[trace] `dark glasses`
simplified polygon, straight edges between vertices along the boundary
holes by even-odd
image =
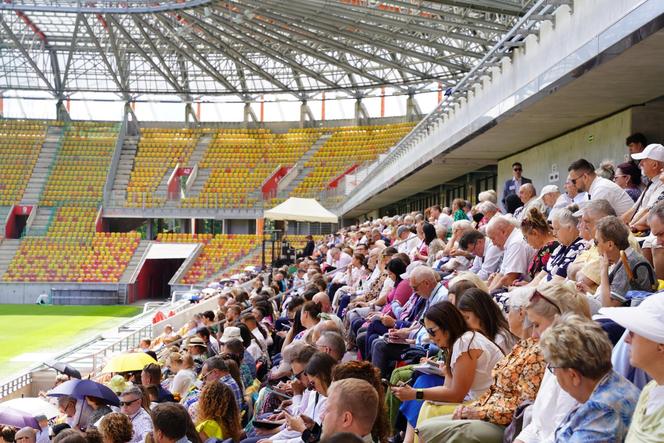
[[[133,400],[127,401],[120,401],[119,404],[121,407],[124,406],[128,406],[134,403],[135,402],[141,400],[138,398]]]
[[[431,336],[434,336],[436,332],[440,330],[440,328],[438,327],[434,327],[432,328],[425,328],[426,332]]]

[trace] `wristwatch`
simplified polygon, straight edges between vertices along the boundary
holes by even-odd
[[[416,399],[419,400],[424,400],[424,390],[422,389],[416,389]]]

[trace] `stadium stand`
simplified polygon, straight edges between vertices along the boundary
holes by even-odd
[[[41,197],[41,205],[50,206],[65,204],[90,205],[97,205],[101,202],[103,195],[103,188],[109,169],[111,159],[115,147],[119,125],[115,123],[75,122],[66,125],[63,140],[54,165]]]
[[[151,207],[162,206],[165,202],[165,196],[156,196],[155,192],[167,173],[179,163],[183,165],[187,162],[197,143],[200,136],[200,131],[192,129],[142,128],[134,165],[127,188],[127,200],[126,205],[130,207]]]
[[[376,159],[379,154],[383,153],[412,129],[413,123],[402,123],[389,125],[329,128],[334,131],[332,136],[314,155],[304,166],[313,169],[293,191],[293,196],[302,197],[315,197],[326,188],[329,182],[352,166]]]
[[[136,233],[97,233],[88,238],[61,237],[57,238],[44,238],[30,237],[23,240],[18,251],[2,279],[7,282],[15,281],[36,282],[89,282],[116,283],[124,271],[140,241],[140,235]]]
[[[43,143],[45,139],[48,123],[44,121],[32,120],[0,120],[0,165],[4,165],[0,171],[0,206],[16,204],[20,202],[40,152]]]
[[[182,279],[182,283],[187,284],[201,283],[215,275],[255,249],[260,245],[260,239],[257,235],[233,234],[218,234],[213,236],[209,234],[201,234],[195,235],[187,234],[167,233],[158,235],[157,241],[163,242],[186,243],[204,243],[203,249]]]

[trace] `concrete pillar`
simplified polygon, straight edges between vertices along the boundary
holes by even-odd
[[[251,122],[256,123],[258,122],[258,119],[255,113],[251,107],[251,103],[249,102],[245,102],[244,109],[244,123],[247,124]]]
[[[369,115],[365,106],[362,101],[362,97],[357,97],[355,104],[355,125],[360,126],[365,122],[368,123]]]
[[[311,122],[315,122],[315,119],[311,110],[308,104],[307,100],[302,100],[300,108],[300,122],[299,126],[300,128],[304,128],[307,120]]]
[[[70,116],[66,108],[66,106],[63,99],[61,97],[56,103],[56,119],[59,121],[67,122],[71,120]]]
[[[185,122],[188,123],[190,122],[199,123],[199,121],[195,112],[194,112],[192,104],[189,102],[185,104]]]
[[[422,116],[422,113],[416,100],[415,101],[415,96],[414,92],[409,92],[407,100],[407,110],[406,115],[408,120],[411,121],[419,120]]]

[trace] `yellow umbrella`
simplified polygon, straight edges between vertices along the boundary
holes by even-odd
[[[143,352],[137,352],[133,353],[126,353],[115,355],[107,364],[103,369],[101,373],[137,371],[142,370],[145,366],[151,363],[157,363],[157,361],[149,355]]]

